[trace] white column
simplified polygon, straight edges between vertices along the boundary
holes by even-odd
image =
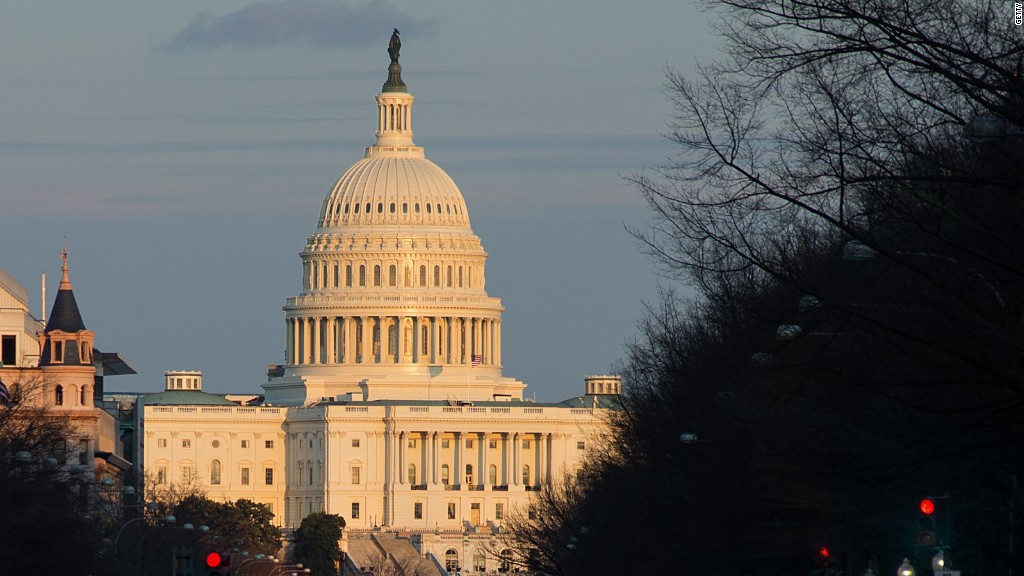
[[[497,345],[497,352],[495,352],[495,364],[501,365],[502,361],[502,322],[500,319],[498,322],[498,328],[495,332],[495,341]]]
[[[396,343],[397,353],[395,357],[397,363],[403,363],[405,358],[406,350],[406,333],[405,316],[398,315],[395,320],[396,326],[395,334],[397,342]]]
[[[361,320],[362,340],[362,363],[367,364],[372,363],[372,358],[373,322],[370,316],[363,316]]]
[[[322,320],[320,317],[311,318],[312,324],[312,332],[311,363],[316,364],[320,364],[322,359],[321,354],[321,341],[320,337]]]
[[[288,364],[294,364],[294,327],[294,320],[291,318],[286,318],[286,340],[285,363]]]
[[[505,475],[503,478],[504,482],[501,483],[507,486],[512,486],[512,479],[511,470],[515,470],[515,464],[512,460],[513,441],[512,437],[512,433],[505,433],[505,469],[503,470]]]
[[[454,432],[454,443],[455,441],[452,475],[450,482],[454,485],[462,485],[464,482],[464,473],[462,461],[463,445],[463,434],[460,432]]]
[[[337,320],[338,326],[338,353],[338,364],[342,364],[348,362],[348,317],[344,316],[340,316]]]
[[[513,445],[512,449],[513,459],[513,466],[511,482],[514,486],[520,486],[522,461],[521,448],[522,441],[521,438],[521,434],[515,433],[513,436]]]
[[[485,431],[481,440],[482,461],[481,480],[477,483],[483,485],[486,491],[489,484],[489,446],[491,433]]]
[[[398,484],[404,485],[406,476],[406,455],[407,451],[406,442],[406,434],[403,432],[399,432],[398,435],[398,466],[399,470],[398,479]]]
[[[337,363],[337,351],[336,347],[337,341],[337,319],[334,315],[326,317],[326,356],[325,360],[327,364],[333,364]]]
[[[432,435],[432,451],[433,455],[432,462],[432,483],[436,485],[439,481],[439,471],[441,458],[439,452],[440,432],[435,431]]]
[[[550,449],[548,445],[550,434],[540,434],[539,441],[542,447],[540,454],[540,468],[538,472],[543,474],[538,474],[538,484],[545,482],[550,481],[550,468],[549,463]]]

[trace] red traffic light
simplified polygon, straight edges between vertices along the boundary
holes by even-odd
[[[212,552],[207,555],[206,560],[206,566],[210,568],[216,568],[220,566],[222,562],[222,558],[220,554],[216,552]]]
[[[830,554],[829,555],[829,551],[826,546],[822,546],[818,551],[819,557],[824,558],[829,558]]]
[[[926,498],[920,501],[919,509],[922,513],[926,515],[930,515],[934,513],[935,509],[935,503],[930,499]]]

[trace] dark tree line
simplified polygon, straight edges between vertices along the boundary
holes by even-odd
[[[62,464],[68,453],[68,442],[74,435],[74,428],[65,420],[48,417],[46,409],[33,402],[45,390],[42,376],[24,374],[4,379],[10,391],[10,405],[0,404],[0,568],[1,573],[44,573],[78,575],[94,573],[97,565],[96,552],[102,545],[96,522],[88,514],[95,501],[83,473]]]
[[[932,495],[953,523],[936,536],[955,566],[980,575],[1024,570],[1024,512],[1018,478],[1024,469],[1024,333],[1024,202],[1021,167],[1024,156],[1024,38],[1008,3],[991,0],[709,0],[727,51],[723,60],[703,66],[694,79],[669,73],[669,94],[678,108],[669,137],[680,146],[673,164],[631,179],[656,214],[656,224],[636,236],[666,274],[695,288],[692,301],[668,293],[647,313],[622,369],[627,393],[613,422],[609,448],[589,464],[582,479],[541,493],[538,522],[520,518],[513,530],[531,545],[535,570],[554,574],[600,574],[606,566],[632,566],[651,573],[738,574],[801,573],[823,545],[846,572],[891,572],[907,556],[923,574],[936,548],[918,544],[917,501]]]

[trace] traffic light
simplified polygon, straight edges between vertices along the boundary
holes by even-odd
[[[230,574],[230,555],[216,552],[209,552],[205,558],[205,564],[207,569],[206,576],[226,576]]]
[[[193,565],[193,550],[192,546],[184,545],[178,545],[174,547],[174,572],[175,576],[194,576]]]
[[[835,576],[838,571],[830,566],[831,555],[829,549],[825,546],[821,546],[817,551],[814,561],[815,567],[809,572],[809,576]]]
[[[935,523],[934,514],[936,510],[934,500],[927,498],[920,500],[919,506],[919,510],[921,514],[919,518],[919,526],[920,530],[917,536],[917,543],[922,547],[931,548],[936,546]]]

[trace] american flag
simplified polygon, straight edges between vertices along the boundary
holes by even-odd
[[[10,394],[8,389],[6,385],[0,379],[0,402],[5,406],[10,407],[11,403]]]
[[[476,367],[480,365],[482,361],[482,355],[478,354],[473,354],[471,357],[471,365],[472,367]]]

